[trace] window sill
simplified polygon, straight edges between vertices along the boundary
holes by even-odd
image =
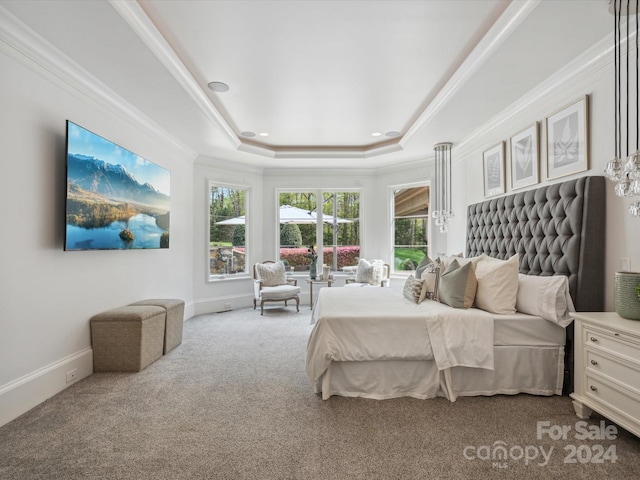
[[[227,281],[246,280],[252,280],[251,276],[247,274],[218,274],[216,275],[209,275],[207,283],[215,283]]]

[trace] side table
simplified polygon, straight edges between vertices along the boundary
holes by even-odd
[[[325,284],[329,287],[331,287],[333,282],[333,279],[321,280],[312,279],[308,279],[305,281],[309,284],[310,292],[310,309],[313,309],[314,302],[313,301],[313,288],[314,284]]]

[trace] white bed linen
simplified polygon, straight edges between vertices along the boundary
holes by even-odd
[[[493,369],[493,319],[490,314],[476,309],[464,310],[429,301],[418,304],[409,301],[396,291],[389,289],[334,289],[321,289],[312,317],[312,323],[316,323],[310,336],[307,348],[307,374],[312,384],[316,383],[333,361],[348,362],[390,360],[434,360],[438,370],[459,366]]]
[[[534,316],[519,313],[506,315],[493,314],[494,356],[495,370],[458,366],[440,369],[435,361],[426,323],[418,320],[425,309],[433,311],[438,308],[432,301],[417,305],[403,298],[400,293],[385,289],[363,289],[369,292],[356,294],[360,289],[351,290],[346,300],[337,292],[343,289],[321,289],[321,297],[312,316],[312,322],[333,315],[335,321],[347,318],[347,336],[359,342],[362,355],[344,356],[350,360],[339,360],[342,355],[334,355],[334,348],[322,349],[317,342],[308,350],[307,369],[316,393],[321,393],[324,400],[334,395],[382,399],[406,396],[423,399],[441,396],[453,401],[459,396],[529,393],[537,395],[561,395],[564,376],[564,356],[565,330],[554,323]],[[372,337],[375,343],[384,342],[390,348],[377,360],[364,360],[371,352],[368,343]],[[318,376],[310,371],[310,352],[314,349],[325,354],[314,359],[324,371]],[[401,345],[414,353],[405,358],[397,358],[392,345]],[[323,331],[339,349],[345,347],[335,331],[327,335]],[[388,322],[390,311],[397,316],[410,315],[402,321]],[[314,330],[319,337],[321,329],[317,324]],[[321,323],[332,324],[331,319]]]
[[[544,346],[540,347],[516,346],[497,346],[494,353],[495,369],[491,370],[457,367],[440,371],[433,361],[405,361],[399,360],[363,362],[332,362],[325,372],[314,385],[314,392],[322,395],[325,400],[334,395],[375,399],[380,400],[401,397],[411,397],[421,399],[444,397],[453,402],[460,396],[488,396],[500,394],[511,395],[521,393],[546,396],[562,394],[564,374],[564,347]]]
[[[564,346],[566,341],[566,332],[565,328],[553,322],[545,320],[543,318],[522,313],[498,315],[500,314],[492,314],[494,321],[494,345],[498,345],[503,346],[507,345],[542,346]]]

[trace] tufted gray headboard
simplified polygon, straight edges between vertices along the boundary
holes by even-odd
[[[484,254],[505,260],[516,253],[520,254],[520,273],[535,275],[568,275],[570,291],[577,311],[602,311],[604,306],[605,183],[604,176],[588,176],[565,182],[481,202],[468,207],[466,249],[466,257]]]

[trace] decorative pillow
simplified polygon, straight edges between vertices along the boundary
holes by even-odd
[[[429,257],[428,255],[425,255],[417,267],[415,272],[415,276],[417,279],[421,279],[423,273],[427,267],[429,265],[433,264],[433,262]]]
[[[455,308],[470,308],[473,304],[477,286],[477,280],[471,262],[461,266],[457,260],[453,260],[441,276],[439,281],[438,290],[439,301]]]
[[[438,265],[434,263],[431,263],[426,266],[423,271],[420,278],[425,281],[425,289],[427,294],[431,294],[431,298],[436,299],[437,295],[440,269]]]
[[[461,258],[459,257],[455,258],[461,266],[467,264],[465,263],[470,263],[472,264],[472,268],[475,270],[478,263],[483,260],[491,257],[489,257],[484,253],[479,256],[473,257]]]
[[[409,276],[405,282],[403,289],[403,296],[412,302],[417,304],[422,302],[426,296],[425,283],[423,280],[417,279],[413,276]]]
[[[477,263],[475,270],[478,284],[475,303],[478,308],[494,313],[501,314],[508,314],[516,312],[516,301],[518,289],[518,281],[519,255],[517,253],[507,260],[501,260],[486,256]]]
[[[358,266],[356,273],[356,283],[368,283],[372,285],[380,286],[383,279],[384,267],[384,263],[380,260],[373,260],[370,262],[365,259],[359,259]]]
[[[539,276],[519,274],[516,308],[518,312],[537,316],[558,324],[563,327],[568,326],[572,320],[568,313],[575,311],[573,303],[569,293],[568,277],[563,275],[545,276]]]
[[[455,259],[459,259],[463,258],[463,253],[453,255],[449,256],[444,256],[442,255],[438,257],[435,261],[435,262],[439,264],[440,268],[440,271],[443,272],[447,269],[450,263]]]
[[[263,282],[263,286],[276,286],[286,284],[286,274],[284,264],[280,261],[273,263],[260,263],[256,264],[256,267],[259,279]]]

